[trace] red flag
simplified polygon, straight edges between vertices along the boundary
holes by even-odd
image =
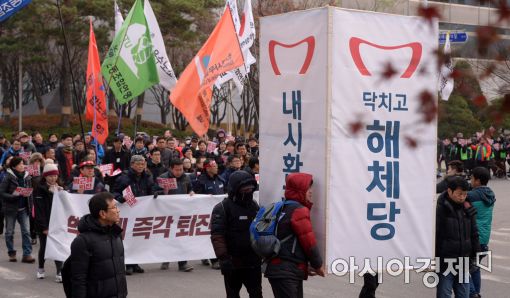
[[[209,127],[210,108],[212,95],[212,87],[219,75],[242,66],[244,63],[243,57],[231,15],[230,10],[227,8],[216,26],[206,42],[194,58],[181,75],[173,91],[170,95],[170,99],[174,106],[181,111],[195,132],[201,136],[205,134]]]
[[[92,135],[100,144],[104,144],[108,135],[108,121],[106,109],[105,90],[102,80],[99,56],[95,37],[92,24],[92,20],[90,20],[90,36],[89,43],[86,87],[86,119],[93,122],[92,129]]]

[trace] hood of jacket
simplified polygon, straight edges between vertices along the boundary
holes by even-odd
[[[254,186],[255,189],[257,187],[257,183],[253,176],[248,173],[248,172],[240,170],[239,170],[232,173],[229,178],[228,185],[228,198],[233,199],[238,192],[238,190],[242,187],[250,184]]]
[[[305,173],[294,173],[287,176],[286,182],[285,195],[284,195],[287,200],[292,200],[296,201],[300,203],[307,208],[311,209],[313,203],[306,199],[306,193],[310,187],[313,179],[312,175]]]
[[[115,236],[119,235],[122,231],[122,229],[116,224],[115,224],[111,226],[104,226],[100,225],[99,221],[93,217],[92,218],[91,214],[87,214],[82,217],[78,225],[78,230],[80,233],[87,232],[95,232],[104,234],[108,234],[110,233]]]
[[[468,198],[467,198],[469,202],[482,201],[487,207],[493,206],[496,200],[494,192],[489,187],[485,186],[480,186],[475,188],[468,192]]]

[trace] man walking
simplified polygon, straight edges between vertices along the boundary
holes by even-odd
[[[107,192],[95,194],[89,201],[89,214],[82,217],[78,227],[80,233],[71,244],[71,255],[66,262],[70,262],[70,273],[72,289],[72,297],[92,297],[96,298],[107,297],[126,297],[128,293],[126,280],[124,260],[124,250],[121,235],[122,230],[117,224],[119,220],[119,212],[113,195]]]

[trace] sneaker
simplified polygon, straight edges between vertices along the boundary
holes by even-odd
[[[133,269],[130,265],[129,267],[126,267],[126,273],[125,271],[126,275],[132,275],[133,273]]]
[[[45,277],[45,273],[46,272],[42,271],[43,272],[37,271],[36,275],[37,279],[44,279]]]
[[[16,254],[14,252],[13,254],[9,254],[9,262],[17,262]]]
[[[193,266],[189,265],[190,264],[187,264],[183,265],[179,267],[179,271],[184,272],[190,272],[194,269]]]
[[[215,261],[217,262],[212,262],[211,268],[215,270],[220,270],[221,268],[219,262],[220,261]]]
[[[138,273],[143,273],[145,272],[143,268],[142,268],[137,264],[135,265],[133,265],[133,272]]]
[[[58,283],[62,283],[62,276],[61,274],[57,274],[55,278],[55,282]]]
[[[169,262],[165,262],[161,264],[160,269],[161,270],[168,270],[169,268]]]
[[[23,263],[27,263],[31,264],[35,262],[35,259],[30,255],[26,255],[28,256],[23,256],[21,262]]]
[[[209,260],[207,259],[203,259],[202,261],[201,259],[201,264],[205,266],[209,266],[210,264]]]

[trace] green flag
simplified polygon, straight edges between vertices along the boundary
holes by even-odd
[[[124,104],[140,94],[155,84],[159,82],[156,64],[153,53],[153,48],[149,28],[145,16],[141,0],[136,1],[117,35],[116,35],[104,60],[101,69],[102,74],[119,103]]]

